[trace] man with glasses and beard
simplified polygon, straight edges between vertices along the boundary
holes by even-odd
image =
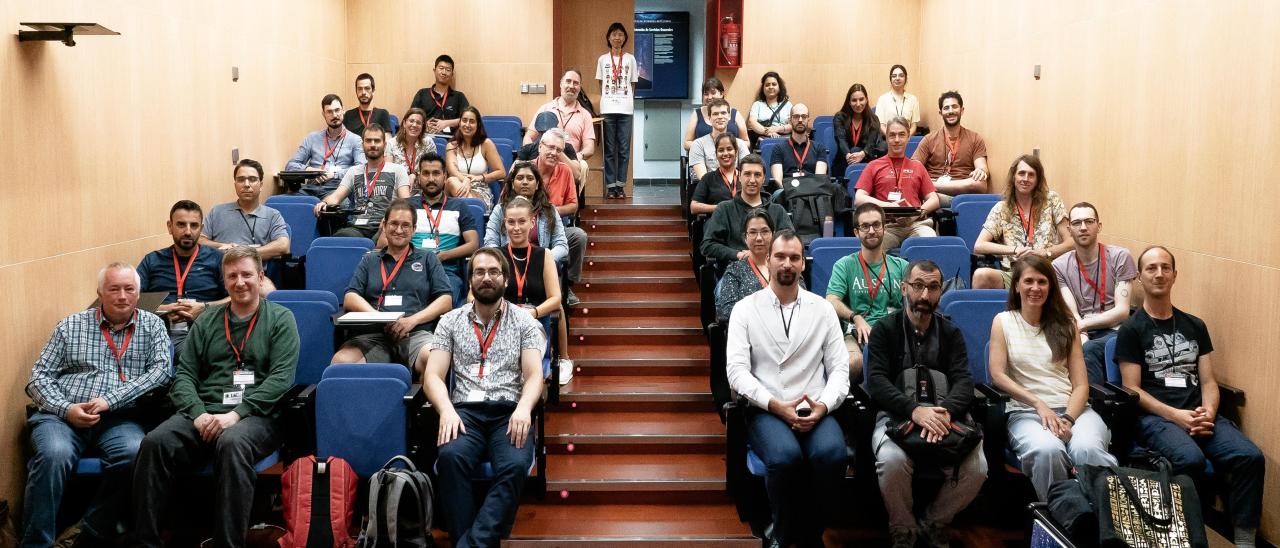
[[[336,208],[350,195],[354,196],[355,215],[350,226],[335,231],[332,236],[353,237],[363,237],[377,241],[379,224],[393,199],[408,199],[410,195],[410,179],[406,167],[394,162],[388,162],[384,154],[387,132],[381,125],[373,123],[366,127],[363,136],[363,146],[367,162],[347,171],[338,187],[314,206],[314,213],[319,218],[324,208]]]
[[[955,466],[944,466],[941,471],[948,476],[924,515],[918,519],[913,515],[912,482],[914,464],[910,456],[887,435],[887,423],[909,418],[920,427],[920,436],[935,443],[945,437],[952,421],[966,418],[972,401],[973,381],[969,371],[965,341],[959,328],[936,311],[941,294],[943,277],[938,265],[928,260],[915,260],[907,267],[907,278],[897,286],[907,307],[889,314],[875,324],[870,333],[867,388],[869,395],[882,412],[878,416],[872,439],[880,488],[889,518],[893,547],[913,547],[918,537],[923,536],[930,546],[943,547],[951,545],[947,528],[954,515],[970,503],[987,477],[987,465],[980,444]],[[918,364],[945,374],[949,389],[945,397],[931,405],[924,405],[902,389],[899,379],[904,370]]]
[[[769,286],[740,300],[733,308],[728,329],[727,377],[734,392],[751,402],[745,413],[748,443],[767,467],[766,485],[773,521],[767,546],[820,545],[823,528],[820,509],[826,506],[843,476],[847,459],[843,431],[830,415],[846,398],[849,388],[848,355],[833,308],[821,297],[799,287],[799,279],[805,264],[803,244],[790,228],[776,232],[767,263],[770,271]]]
[[[338,183],[351,168],[366,161],[361,146],[360,134],[349,132],[342,123],[343,107],[341,98],[334,94],[328,94],[322,98],[322,114],[327,128],[308,134],[285,166],[285,171],[318,171],[323,173],[301,186],[300,193],[321,198],[332,191],[337,187]]]
[[[882,244],[885,226],[883,208],[873,203],[864,203],[855,210],[855,225],[860,243],[860,251],[836,261],[826,293],[826,299],[832,303],[838,317],[852,326],[850,333],[844,337],[850,353],[850,375],[856,377],[861,371],[863,359],[861,346],[867,344],[873,324],[885,316],[902,308],[902,295],[891,288],[905,279],[907,261],[899,257],[887,255]]]
[[[543,390],[542,359],[545,343],[539,321],[503,298],[512,269],[500,250],[490,247],[478,249],[470,258],[470,287],[475,301],[445,314],[437,326],[423,379],[429,400],[439,413],[437,470],[447,530],[455,546],[497,546],[511,532],[521,493],[533,456],[531,414]],[[492,481],[477,510],[472,479],[486,457],[493,471]],[[446,376],[453,374],[452,391],[446,383]]]

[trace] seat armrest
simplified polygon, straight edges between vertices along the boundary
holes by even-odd
[[[1244,390],[1234,386],[1225,383],[1219,382],[1218,386],[1221,398],[1225,399],[1229,398],[1235,400],[1234,404],[1243,405],[1245,400],[1246,394]]]
[[[1105,387],[1112,392],[1115,396],[1125,402],[1136,404],[1139,398],[1137,392],[1121,385],[1122,384],[1107,382],[1109,383],[1105,383]]]
[[[977,384],[975,387],[975,394],[980,396],[994,403],[1004,404],[1009,402],[1011,398],[1007,393],[992,385],[986,384]]]

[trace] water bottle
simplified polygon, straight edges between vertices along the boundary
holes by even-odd
[[[834,233],[834,229],[833,220],[832,216],[825,216],[822,227],[822,237],[827,238],[833,237]]]

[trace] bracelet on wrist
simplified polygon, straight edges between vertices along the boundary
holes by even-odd
[[[1068,421],[1070,424],[1075,425],[1076,419],[1068,413],[1065,412],[1058,415],[1062,418]]]

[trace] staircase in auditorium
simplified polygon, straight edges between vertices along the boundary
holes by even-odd
[[[679,205],[647,205],[588,199],[580,218],[590,237],[582,283],[575,290],[581,301],[573,317],[569,354],[577,365],[572,382],[562,388],[561,403],[548,409],[546,431],[549,456],[547,494],[541,502],[528,497],[521,506],[509,546],[587,545],[592,546],[760,546],[740,520],[725,490],[724,431],[712,404],[708,381],[709,358],[706,340],[699,324],[698,293],[689,258],[690,244]]]

